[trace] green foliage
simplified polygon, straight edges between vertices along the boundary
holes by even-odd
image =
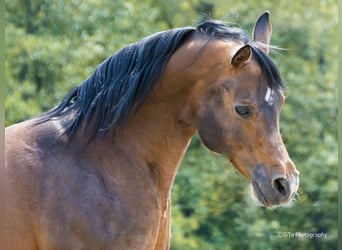
[[[284,1],[225,0],[207,1],[200,0],[174,1],[170,4],[160,0],[100,1],[91,0],[83,1],[32,0],[28,1],[6,0],[6,100],[6,126],[37,115],[58,103],[69,89],[85,80],[100,62],[126,44],[158,31],[181,26],[194,25],[206,15],[233,23],[251,32],[256,17],[266,9],[270,9],[274,32],[271,43],[285,49],[275,51],[272,56],[278,65],[287,84],[287,100],[281,116],[281,130],[289,152],[301,174],[300,193],[297,200],[290,208],[265,209],[259,208],[251,198],[249,185],[227,160],[206,150],[197,136],[193,140],[180,169],[173,189],[172,214],[172,236],[171,249],[321,249],[337,249],[337,128],[336,124],[337,108],[337,42],[337,4],[335,0],[314,1],[304,0],[292,2]],[[326,233],[326,238],[302,238],[299,233],[321,233]]]

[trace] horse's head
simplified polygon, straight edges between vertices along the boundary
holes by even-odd
[[[208,41],[197,60],[197,75],[200,75],[190,97],[187,111],[203,142],[208,148],[216,152],[225,154],[231,161],[238,171],[251,181],[255,195],[262,206],[270,207],[289,203],[297,191],[299,183],[299,174],[288,154],[280,134],[279,125],[280,112],[285,100],[281,78],[275,65],[268,56],[268,46],[272,30],[267,12],[258,19],[254,29],[254,46],[240,41],[217,39]]]

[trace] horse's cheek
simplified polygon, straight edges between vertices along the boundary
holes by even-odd
[[[206,110],[202,115],[198,127],[199,135],[203,143],[206,147],[212,151],[219,153],[224,153],[227,149],[228,143],[226,139],[229,128],[227,127],[228,123],[220,114],[219,112],[214,112],[211,110]]]

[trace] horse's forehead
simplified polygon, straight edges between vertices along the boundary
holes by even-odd
[[[259,66],[257,62],[251,62],[246,69],[241,71],[237,77],[236,77],[233,85],[234,97],[236,101],[242,101],[253,102],[258,105],[267,106],[273,106],[277,107],[283,105],[285,97],[282,91],[278,89],[273,88],[267,77],[263,75],[261,67]]]

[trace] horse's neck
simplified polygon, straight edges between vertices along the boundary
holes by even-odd
[[[117,137],[119,145],[127,145],[127,150],[133,150],[137,156],[141,160],[144,165],[155,168],[159,174],[160,181],[158,181],[162,186],[160,189],[168,191],[172,185],[180,163],[183,158],[190,141],[196,131],[192,128],[182,122],[179,118],[180,108],[176,105],[172,106],[167,100],[157,103],[149,97],[146,101],[141,109],[128,121],[127,125],[121,135]]]
[[[187,124],[180,120],[180,115],[181,109],[184,105],[179,95],[176,103],[174,98],[166,98],[157,100],[151,95],[145,101],[141,107],[129,117],[123,129],[118,126],[113,134],[110,130],[103,136],[96,138],[91,142],[86,150],[86,155],[97,158],[93,160],[96,161],[100,155],[104,163],[102,167],[106,168],[106,175],[111,173],[110,168],[122,167],[119,162],[121,159],[128,158],[135,163],[125,167],[131,168],[138,167],[140,172],[142,168],[158,174],[154,177],[159,179],[155,182],[163,196],[168,194],[172,185],[180,163],[183,158],[190,141],[196,130]],[[156,92],[161,93],[158,89]],[[128,165],[130,163],[122,163]]]

